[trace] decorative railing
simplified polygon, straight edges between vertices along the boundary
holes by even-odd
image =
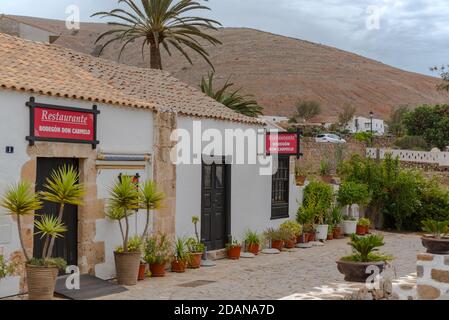
[[[442,167],[449,167],[449,152],[432,151],[428,152],[424,151],[402,150],[383,148],[379,149],[375,148],[366,148],[366,157],[375,159],[377,158],[384,159],[386,154],[390,153],[394,158],[398,157],[400,161],[409,162],[428,164],[436,164]]]

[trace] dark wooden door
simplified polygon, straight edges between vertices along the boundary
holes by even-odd
[[[64,233],[64,237],[56,239],[53,251],[53,257],[57,257],[64,258],[69,265],[77,265],[78,256],[77,252],[78,218],[78,210],[76,205],[66,205],[64,211],[63,221],[66,226],[68,231]],[[44,187],[47,177],[50,177],[51,172],[56,169],[65,165],[71,165],[78,170],[79,164],[78,159],[68,158],[38,158],[37,162],[36,191],[40,191],[45,189]],[[36,213],[40,215],[44,214],[58,216],[59,205],[57,204],[45,201],[42,209],[38,210]],[[34,235],[34,257],[42,257],[43,242],[40,238],[40,235]]]
[[[224,248],[228,241],[230,220],[229,213],[228,177],[229,169],[227,165],[223,163],[217,163],[207,164],[203,163],[202,168],[202,203],[201,226],[201,234],[202,242],[206,245],[208,250],[215,250]]]

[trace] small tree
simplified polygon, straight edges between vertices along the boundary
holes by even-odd
[[[321,111],[321,106],[319,102],[311,100],[304,100],[302,101],[298,101],[296,105],[296,111],[293,117],[289,119],[289,122],[292,123],[305,122],[320,114],[322,110]]]
[[[404,120],[405,116],[409,111],[408,107],[406,106],[400,106],[398,107],[392,108],[390,112],[390,117],[387,123],[389,131],[389,132],[397,137],[401,137],[405,134],[406,130],[405,126],[404,125]]]
[[[47,178],[44,187],[47,190],[40,193],[43,199],[47,201],[59,204],[59,210],[57,218],[57,223],[62,224],[65,205],[82,205],[83,201],[82,199],[85,193],[83,185],[79,183],[79,172],[72,166],[63,166],[58,169],[51,172],[50,178]],[[54,245],[55,237],[51,237],[46,256],[50,256],[52,254]]]
[[[22,229],[22,223],[21,218],[27,215],[34,215],[34,211],[42,208],[42,203],[39,198],[34,192],[31,184],[27,182],[19,182],[19,183],[10,187],[6,192],[1,202],[1,206],[7,210],[11,214],[17,216],[17,223],[19,238],[23,253],[27,263],[30,259],[30,255],[28,254],[24,244]]]
[[[343,206],[349,206],[351,213],[352,217],[352,205],[355,204],[361,205],[365,205],[369,203],[371,198],[367,185],[348,181],[341,183],[337,196],[337,202]]]
[[[334,197],[333,189],[329,184],[319,181],[313,181],[307,185],[304,190],[304,194],[303,207],[308,211],[314,212],[315,218],[319,224],[324,224],[324,218],[328,210],[331,208]]]
[[[146,237],[148,232],[150,220],[150,213],[151,211],[160,209],[162,207],[162,203],[166,196],[163,192],[158,191],[155,181],[148,180],[141,185],[139,189],[140,207],[146,210],[146,222],[144,230],[142,235],[142,239]]]
[[[112,216],[118,221],[121,227],[121,220],[125,220],[125,227],[122,231],[123,245],[123,252],[128,253],[129,228],[130,230],[129,221],[129,216],[135,213],[134,209],[135,210],[139,208],[139,194],[138,190],[133,182],[132,178],[128,176],[121,176],[115,184],[110,190],[110,205]]]
[[[347,127],[347,126],[351,121],[354,117],[357,110],[357,108],[356,107],[349,104],[345,104],[342,109],[338,115],[338,119],[340,127],[343,129]]]

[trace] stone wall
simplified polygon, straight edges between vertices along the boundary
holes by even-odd
[[[419,254],[417,257],[417,288],[418,298],[424,300],[447,299],[449,298],[449,255]]]
[[[301,142],[301,152],[303,153],[303,157],[298,162],[298,166],[304,169],[308,173],[318,174],[319,172],[321,161],[326,160],[331,163],[334,171],[335,171],[338,162],[342,159],[347,159],[353,154],[358,154],[361,156],[365,156],[365,151],[366,147],[364,143],[353,140],[348,141],[348,143],[344,144],[322,143],[317,143],[314,138],[304,138]]]

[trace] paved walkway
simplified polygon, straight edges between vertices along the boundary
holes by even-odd
[[[215,299],[219,300],[236,299],[278,299],[300,293],[307,293],[329,283],[343,282],[343,277],[337,270],[335,262],[338,258],[351,252],[346,239],[329,241],[324,247],[315,247],[308,249],[296,249],[276,255],[260,255],[253,259],[242,259],[238,261],[224,260],[217,261],[217,267],[189,270],[184,274],[167,273],[165,278],[150,278],[133,287],[129,287],[129,291],[120,294],[108,296],[101,299],[185,299],[189,300],[202,299]],[[393,254],[396,258],[393,264],[397,277],[402,277],[416,271],[416,254],[423,251],[419,237],[415,235],[394,234],[384,233],[386,244],[382,251]],[[209,282],[196,287],[189,287],[189,283],[200,280]]]

